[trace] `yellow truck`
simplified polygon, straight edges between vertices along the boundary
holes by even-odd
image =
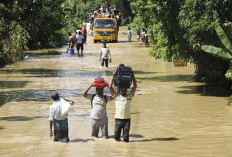
[[[96,19],[95,17],[93,28],[93,37],[94,43],[100,42],[102,40],[114,42],[117,42],[118,40],[118,35],[117,22],[116,18],[101,17],[97,17]]]

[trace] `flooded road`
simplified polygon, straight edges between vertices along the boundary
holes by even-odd
[[[216,90],[208,88],[201,83],[194,82],[192,78],[194,74],[194,65],[190,65],[186,67],[173,67],[171,63],[165,62],[161,60],[157,60],[149,56],[149,48],[144,46],[144,44],[136,41],[134,35],[131,43],[127,43],[127,34],[120,32],[119,42],[106,44],[111,49],[112,57],[112,62],[108,68],[101,68],[99,60],[99,54],[102,43],[94,44],[90,36],[84,51],[84,57],[70,56],[65,53],[58,55],[44,55],[32,56],[27,59],[8,66],[0,70],[0,156],[6,157],[15,156],[19,157],[32,156],[47,156],[51,157],[56,156],[74,156],[87,157],[96,156],[106,157],[110,156],[114,157],[118,156],[123,157],[133,156],[182,157],[232,157],[232,108],[225,104],[229,94],[222,89]],[[107,108],[109,120],[109,131],[110,139],[91,138],[90,113],[90,102],[80,95],[93,81],[95,75],[102,75],[109,83],[112,77],[112,71],[121,63],[131,66],[135,72],[138,83],[136,94],[132,101],[131,112],[132,112],[131,119],[130,143],[115,142],[113,138],[114,128],[114,112],[115,110],[114,101],[109,102]],[[49,96],[53,91],[57,91],[62,96],[75,102],[75,112],[69,115],[69,135],[71,142],[68,144],[53,142],[53,138],[49,138],[48,112],[52,101]],[[59,49],[60,52],[65,52],[66,48]]]

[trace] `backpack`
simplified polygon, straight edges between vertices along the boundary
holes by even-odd
[[[96,95],[95,93],[92,97],[91,101],[91,105],[92,109],[93,107],[92,103],[94,98]],[[107,96],[105,95],[103,95],[106,102],[107,104]]]
[[[131,67],[127,67],[127,66],[122,65],[118,67],[117,66],[116,74],[114,78],[114,85],[120,88],[120,87],[123,88],[129,88],[132,82],[132,71]]]

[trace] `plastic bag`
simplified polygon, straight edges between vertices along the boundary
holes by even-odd
[[[62,106],[61,112],[61,116],[68,114],[70,112],[74,112],[75,111],[72,107],[71,103],[63,99],[61,99],[61,108]]]

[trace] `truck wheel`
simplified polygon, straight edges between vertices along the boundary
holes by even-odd
[[[97,43],[97,40],[94,40],[94,43]]]

